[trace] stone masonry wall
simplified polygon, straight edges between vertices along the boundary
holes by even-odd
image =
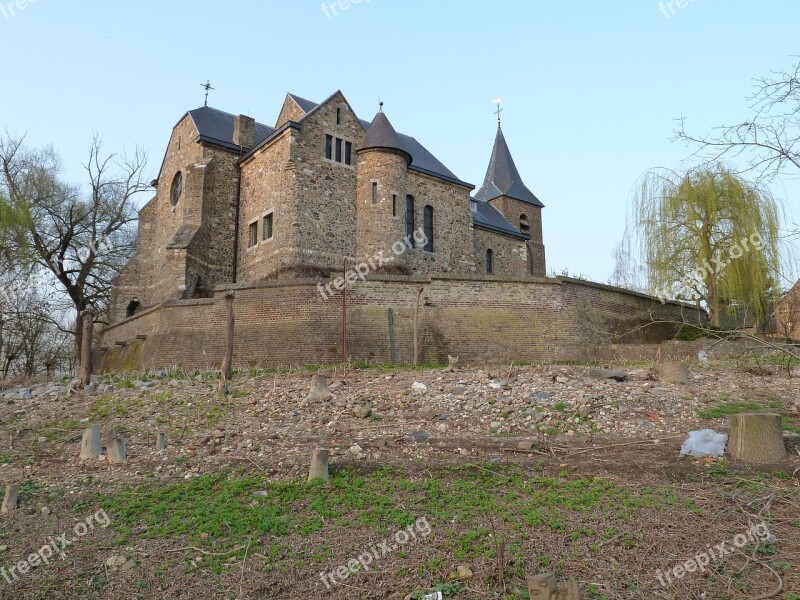
[[[490,248],[493,252],[493,274],[500,276],[523,276],[529,273],[528,255],[525,241],[520,239],[499,233],[473,227],[473,239],[476,264],[476,272],[486,274],[486,251]]]
[[[518,200],[502,196],[491,201],[491,204],[497,208],[514,226],[520,229],[522,215],[526,215],[530,228],[529,233],[531,237],[529,244],[530,250],[530,273],[535,276],[546,276],[545,251],[543,243],[542,212],[541,208]]]
[[[126,308],[133,297],[138,297],[142,309],[156,305],[168,298],[177,298],[183,294],[185,283],[185,250],[173,250],[166,248],[182,224],[193,219],[191,215],[193,204],[192,199],[187,200],[187,190],[184,191],[177,205],[173,207],[170,201],[170,191],[175,173],[184,172],[186,166],[203,159],[203,147],[195,141],[197,131],[191,118],[187,114],[173,129],[159,177],[155,195],[140,211],[137,246],[135,255],[118,277],[112,298],[111,313],[112,321],[124,318]],[[184,186],[188,182],[184,174]]]
[[[602,285],[568,279],[494,277],[439,275],[431,277],[373,276],[351,288],[348,295],[348,354],[356,359],[403,363],[412,361],[412,324],[417,286],[424,286],[420,304],[420,357],[427,362],[446,362],[447,354],[459,356],[464,363],[507,364],[512,361],[540,361],[586,359],[596,349],[607,343],[658,342],[673,336],[676,326],[640,328],[652,318],[696,321],[698,313],[684,306],[670,303],[663,305],[651,298]],[[299,279],[230,286],[236,293],[235,364],[240,367],[327,363],[339,361],[342,317],[341,292],[326,300],[319,294],[320,280]],[[106,328],[98,357],[101,365],[133,364],[140,369],[178,366],[189,369],[218,368],[223,355],[225,310],[223,294],[229,287],[219,287],[213,299],[173,301]]]

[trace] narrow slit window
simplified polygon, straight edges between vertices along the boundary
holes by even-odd
[[[378,203],[378,182],[373,181],[372,184],[372,204],[375,205]]]
[[[397,211],[397,195],[393,193],[392,200],[392,216],[395,217],[397,216],[396,209]]]
[[[408,239],[408,243],[411,248],[415,248],[415,241],[413,235],[415,227],[414,202],[413,196],[407,194],[406,199],[406,234]]]
[[[331,160],[332,158],[333,137],[330,135],[325,135],[325,155],[326,159]]]
[[[340,124],[341,124],[341,108],[337,108],[336,111],[336,121],[337,125]]]
[[[424,211],[424,234],[426,239],[425,241],[424,250],[428,252],[434,252],[434,236],[433,213],[433,207],[426,205]]]
[[[486,249],[486,274],[493,274],[493,249]]]

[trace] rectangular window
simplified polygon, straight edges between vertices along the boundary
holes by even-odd
[[[347,165],[351,165],[352,151],[352,143],[348,141],[346,142],[345,143],[345,164]]]
[[[258,222],[256,221],[249,225],[249,243],[248,247],[254,247],[258,242]]]
[[[335,158],[336,162],[342,162],[342,144],[343,140],[340,138],[336,138],[335,151]]]
[[[262,234],[263,236],[263,240],[268,240],[272,238],[273,234],[273,213],[270,213],[263,218],[263,230]]]
[[[376,182],[372,182],[372,204],[375,205],[378,203],[378,183]]]
[[[330,160],[332,159],[332,155],[333,137],[330,135],[325,135],[325,157]]]
[[[411,248],[415,248],[415,241],[413,235],[415,227],[414,202],[413,196],[407,194],[406,201],[406,234],[408,239],[408,243]]]

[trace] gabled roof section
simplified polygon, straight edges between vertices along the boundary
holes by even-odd
[[[203,141],[218,145],[233,150],[239,150],[239,146],[233,143],[233,134],[235,115],[211,107],[205,106],[188,112],[198,131],[199,141]],[[274,128],[257,122],[254,128],[254,147],[260,143],[274,132]]]
[[[306,113],[308,113],[315,109],[318,105],[311,101],[291,93],[287,95]]]
[[[540,207],[544,207],[543,203],[524,185],[512,157],[501,128],[498,126],[497,133],[489,165],[483,185],[474,197],[478,200],[487,202],[501,196],[505,196],[515,199]]]
[[[521,233],[518,229],[511,224],[499,210],[487,202],[474,199],[471,199],[470,206],[474,226],[479,228],[504,234],[521,239],[526,240],[530,239],[529,235]]]
[[[412,155],[406,148],[403,142],[386,116],[381,109],[375,116],[358,148],[358,152],[370,149],[383,149],[390,150],[402,153],[406,158],[409,165],[412,161]]]
[[[411,157],[411,163],[408,170],[415,171],[473,189],[475,186],[460,179],[419,142],[413,137],[397,132],[403,147]],[[337,91],[319,105],[291,93],[289,95],[307,114],[300,120],[300,124],[323,104],[335,96],[340,91]],[[365,132],[371,127],[371,122],[358,118],[360,123]]]

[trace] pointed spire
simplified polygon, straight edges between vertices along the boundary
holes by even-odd
[[[524,184],[514,162],[500,126],[500,120],[498,111],[498,129],[488,169],[482,186],[475,195],[475,199],[481,201],[489,201],[501,196],[505,196],[515,199],[540,207],[545,206],[538,199]]]
[[[379,111],[374,118],[363,139],[358,149],[358,153],[370,149],[383,149],[396,151],[402,153],[410,164],[412,159],[411,155],[404,145],[400,137],[393,127],[383,111],[383,102],[379,103]]]

